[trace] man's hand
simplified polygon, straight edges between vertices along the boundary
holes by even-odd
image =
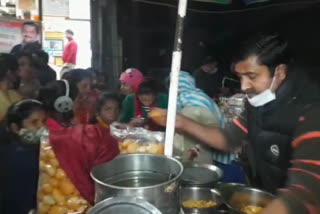
[[[151,108],[148,116],[150,119],[154,121],[157,125],[166,126],[167,112],[165,109],[157,108]],[[189,119],[178,113],[176,115],[176,120],[175,125],[176,129],[181,131],[188,123]]]
[[[286,206],[283,201],[279,200],[281,199],[277,199],[275,200],[260,213],[261,214],[289,214],[288,210]]]
[[[225,137],[223,133],[219,127],[211,127],[203,125],[184,116],[180,114],[176,114],[176,118],[175,127],[177,132],[183,134],[187,134],[192,136],[202,142],[212,147],[223,151],[227,151],[231,150],[227,145]],[[157,108],[152,108],[149,113],[149,118],[153,120],[158,125],[166,126],[166,120],[167,114],[166,110]]]
[[[158,108],[154,107],[155,108],[151,108],[149,112],[148,117],[158,125],[166,127],[164,126],[166,126],[167,112],[165,109]]]

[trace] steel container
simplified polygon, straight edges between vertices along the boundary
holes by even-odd
[[[95,182],[95,202],[97,203],[108,198],[120,196],[129,196],[143,199],[154,205],[156,207],[163,213],[170,214],[178,214],[180,210],[179,195],[179,178],[183,171],[183,165],[178,161],[173,158],[160,155],[148,154],[127,154],[123,155],[120,155],[111,161],[107,163],[95,167],[91,173],[92,178]]]
[[[90,209],[88,210],[87,214],[129,214],[127,213],[134,214],[162,214],[158,209],[148,202],[142,199],[131,197],[116,197],[114,198],[109,198],[104,200],[100,202]]]

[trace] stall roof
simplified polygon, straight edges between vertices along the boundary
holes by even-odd
[[[316,50],[319,46],[315,39],[319,37],[320,33],[317,27],[319,24],[319,16],[320,0],[271,0],[268,2],[253,4],[248,6],[244,4],[243,0],[233,0],[231,5],[225,5],[201,2],[189,0],[188,13],[185,23],[183,69],[187,70],[191,70],[200,63],[203,58],[213,52],[218,53],[221,58],[228,59],[240,41],[257,32],[278,32],[290,41],[292,47],[300,60],[309,64],[319,65],[318,61],[315,56]],[[124,55],[127,60],[123,66],[135,66],[147,71],[152,67],[160,67],[169,66],[171,59],[171,51],[174,35],[177,0],[131,0],[131,5],[126,8],[121,4],[119,15],[119,29],[120,35],[124,42]]]
[[[228,11],[233,12],[238,12],[234,10],[238,10],[253,9],[261,7],[275,7],[283,5],[289,5],[287,4],[294,5],[307,4],[311,3],[320,2],[320,0],[265,0],[261,1],[255,0],[234,0],[229,4],[220,4],[213,1],[228,1],[226,0],[188,0],[188,12],[197,12],[201,13],[220,12],[218,11],[224,12]],[[132,1],[162,6],[173,7],[177,7],[178,0],[160,0],[162,1],[156,0],[132,0]],[[255,3],[247,4],[250,2],[254,2]]]

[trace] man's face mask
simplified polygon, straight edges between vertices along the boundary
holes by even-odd
[[[218,72],[218,68],[216,66],[215,68],[208,72],[206,73],[210,74],[214,74]]]
[[[36,130],[32,130],[23,128],[19,130],[18,135],[27,143],[31,144],[35,144],[40,143],[40,140],[42,136],[46,131],[47,130],[46,127],[41,127],[40,129]]]
[[[255,107],[259,107],[264,105],[276,99],[276,94],[271,90],[273,87],[275,80],[275,76],[274,74],[271,85],[269,89],[267,89],[261,93],[251,98],[246,95],[247,97],[248,102],[253,106]]]

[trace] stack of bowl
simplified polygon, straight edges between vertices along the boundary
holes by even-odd
[[[180,203],[183,210],[185,214],[220,214],[218,208],[223,202],[220,194],[217,190],[213,189],[222,177],[223,173],[221,169],[213,165],[208,164],[204,164],[192,162],[187,162],[183,164],[184,170],[180,178],[181,185],[180,192]]]

